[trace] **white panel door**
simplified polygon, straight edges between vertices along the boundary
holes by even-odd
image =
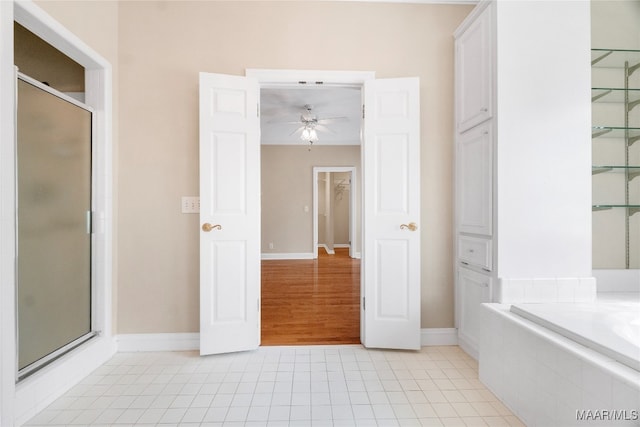
[[[420,187],[419,80],[414,78],[367,80],[364,93],[365,103],[363,165],[364,180],[363,267],[362,342],[367,347],[407,349],[420,349],[420,230],[417,224],[420,217]]]
[[[200,326],[200,355],[256,349],[260,343],[260,318],[259,313],[260,281],[260,163],[258,103],[259,88],[256,80],[244,77],[200,73]]]

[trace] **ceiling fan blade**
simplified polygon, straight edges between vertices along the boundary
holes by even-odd
[[[283,121],[275,120],[271,120],[266,123],[271,124],[295,124],[299,125],[301,122],[300,120],[294,121]]]
[[[337,133],[328,127],[324,125],[319,124],[315,126],[315,129],[322,131],[327,132],[334,134],[338,134]]]
[[[304,129],[304,126],[301,126],[299,127],[289,134],[288,136],[291,136],[300,131]]]
[[[342,117],[331,117],[318,119],[317,122],[323,124],[332,123],[342,121],[347,121],[349,120],[348,117],[344,116]]]

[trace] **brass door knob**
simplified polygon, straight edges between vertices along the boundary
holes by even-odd
[[[215,229],[221,230],[222,228],[220,224],[213,225],[209,223],[204,223],[202,226],[202,230],[206,232],[209,232]]]
[[[401,224],[400,228],[403,229],[408,229],[411,231],[415,231],[419,228],[418,227],[414,222],[412,222],[408,224]]]

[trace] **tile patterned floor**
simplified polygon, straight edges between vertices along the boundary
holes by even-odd
[[[370,350],[357,346],[260,347],[257,351],[202,357],[194,352],[119,353],[108,362],[28,422],[27,426],[82,425],[237,426],[524,426],[521,422],[479,382],[476,362],[457,346],[425,347],[419,352]]]

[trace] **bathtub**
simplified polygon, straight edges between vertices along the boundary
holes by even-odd
[[[632,295],[598,296],[597,302],[586,304],[483,304],[479,346],[479,379],[528,426],[640,426],[640,314],[640,300],[637,293]]]
[[[581,344],[636,370],[640,372],[640,302],[631,299],[616,301],[599,299],[596,303],[582,304],[519,304],[511,306],[510,311],[520,316]]]

